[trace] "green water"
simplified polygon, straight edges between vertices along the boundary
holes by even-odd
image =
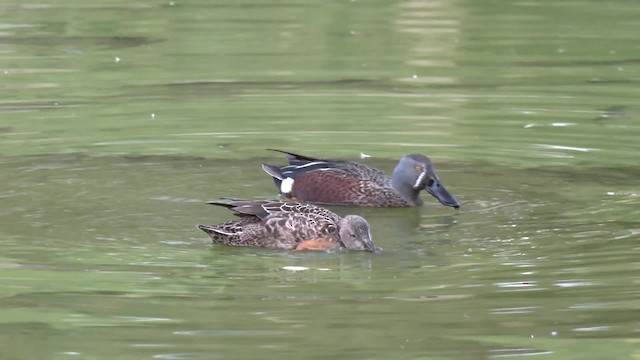
[[[640,359],[640,199],[638,100],[640,96],[640,4],[636,1],[285,1],[33,2],[10,0],[0,4],[0,343],[3,359],[474,359],[530,356],[543,359]],[[259,169],[262,162],[281,164],[285,160],[267,146],[323,157],[360,159],[390,172],[399,157],[416,151],[431,156],[444,184],[464,204],[457,212],[425,197],[425,206],[415,209],[333,209],[343,214],[358,213],[370,220],[374,240],[384,253],[293,253],[261,249],[213,247],[194,224],[228,220],[229,213],[202,203],[221,196],[268,198],[276,195],[272,181]]]

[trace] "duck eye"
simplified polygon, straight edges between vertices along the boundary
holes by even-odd
[[[352,233],[350,234],[352,238],[356,238],[356,234],[354,233]]]
[[[422,171],[422,167],[420,166],[415,166],[415,170],[418,171]]]

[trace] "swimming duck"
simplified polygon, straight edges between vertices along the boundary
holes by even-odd
[[[457,199],[443,186],[429,158],[420,154],[413,154],[403,157],[396,166],[391,177],[379,169],[355,162],[343,160],[332,160],[315,158],[275,149],[270,149],[287,155],[289,164],[283,167],[265,164],[262,165],[264,171],[272,176],[281,194],[296,201],[330,205],[344,205],[370,207],[405,207],[420,206],[423,202],[418,195],[423,189],[433,196],[443,205],[457,208],[461,206]]]
[[[342,217],[324,208],[315,205],[292,202],[258,200],[225,199],[217,201],[209,202],[209,204],[226,207],[240,218],[215,225],[196,225],[199,229],[207,233],[215,244],[234,246],[254,246],[285,249],[290,250],[324,250],[339,248],[377,252],[380,248],[375,247],[372,241],[369,224],[363,217],[356,215],[349,215]]]

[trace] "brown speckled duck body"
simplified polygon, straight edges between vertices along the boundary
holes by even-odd
[[[263,164],[263,169],[272,176],[281,194],[296,201],[330,205],[343,205],[369,207],[405,207],[420,206],[423,202],[418,196],[423,189],[433,196],[443,205],[458,208],[461,204],[442,184],[429,158],[419,154],[406,155],[398,162],[391,177],[379,169],[355,162],[342,160],[333,160],[314,158],[280,150],[268,149],[286,154],[290,164],[281,167],[272,165]]]
[[[336,248],[342,248],[375,252],[380,250],[373,245],[368,222],[363,218],[357,215],[349,215],[342,217],[322,207],[306,204],[291,202],[256,200],[227,199],[211,202],[209,204],[226,207],[240,218],[215,225],[196,225],[199,229],[207,233],[215,244],[234,246],[254,246],[292,250],[326,250]]]

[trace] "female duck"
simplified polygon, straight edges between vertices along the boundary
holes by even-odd
[[[196,225],[199,229],[207,233],[215,244],[234,246],[255,246],[293,250],[326,250],[336,248],[343,248],[376,252],[381,250],[373,245],[369,224],[365,219],[357,215],[349,215],[342,217],[324,208],[309,204],[275,201],[258,201],[235,199],[227,199],[208,203],[230,209],[239,219],[229,221],[215,225]]]

